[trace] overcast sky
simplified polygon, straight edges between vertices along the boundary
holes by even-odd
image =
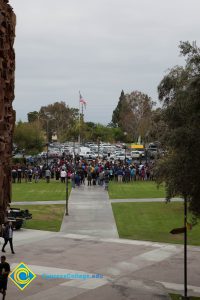
[[[107,124],[111,120],[113,110],[116,106],[122,89],[127,93],[136,90],[146,93],[155,101],[157,100],[157,87],[169,67],[179,64],[183,64],[183,60],[179,55],[178,45],[180,41],[196,41],[199,47],[200,31],[200,0],[174,0],[168,1],[158,0],[28,0],[9,0],[17,16],[16,38],[15,42],[16,60],[16,82],[14,106],[17,113],[17,119],[27,120],[27,112],[38,110],[42,106],[59,101],[64,101],[71,107],[79,107],[79,90],[87,102],[87,108],[85,112],[85,120]]]

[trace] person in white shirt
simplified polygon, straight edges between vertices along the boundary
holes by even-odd
[[[66,178],[67,174],[67,172],[63,169],[62,168],[60,175],[61,179],[61,183],[65,183]]]

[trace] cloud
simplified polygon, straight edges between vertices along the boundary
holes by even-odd
[[[52,0],[9,0],[17,16],[16,39],[15,43],[16,55],[16,86],[14,106],[17,112],[17,119],[24,119],[29,111],[39,110],[41,106],[61,100],[73,107],[78,107],[78,93],[80,89],[84,97],[88,99],[86,119],[97,122],[107,123],[111,120],[112,112],[116,105],[122,89],[126,92],[130,92],[135,89],[148,93],[155,101],[157,97],[157,86],[168,68],[183,63],[183,59],[179,57],[178,45],[180,40],[197,40],[198,43],[200,21],[199,16],[200,2],[196,0],[176,0],[169,2],[157,0],[152,1],[146,0],[60,0],[56,1]]]

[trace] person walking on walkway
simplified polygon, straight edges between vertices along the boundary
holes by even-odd
[[[10,272],[10,266],[8,262],[6,262],[6,257],[3,255],[2,257],[1,255],[0,271],[0,293],[4,294],[3,295],[3,298],[1,299],[5,299],[6,292],[7,288],[8,276]]]
[[[108,190],[109,180],[109,170],[107,170],[105,171],[104,180],[105,186],[105,190]]]
[[[75,188],[75,171],[73,171],[71,175],[71,180],[72,188]]]
[[[12,254],[15,254],[13,247],[13,229],[12,222],[7,222],[3,230],[3,232],[4,244],[2,248],[2,252],[6,252],[5,249],[5,247],[7,244],[9,242]]]

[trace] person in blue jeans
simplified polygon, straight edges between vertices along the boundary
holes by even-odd
[[[123,168],[119,168],[117,172],[118,178],[118,182],[122,183],[121,182],[123,181],[123,177],[124,173],[122,169]]]
[[[2,248],[2,252],[6,252],[5,249],[5,247],[9,241],[10,247],[12,254],[15,254],[13,247],[13,229],[12,222],[7,222],[3,230],[3,232],[4,244]]]

